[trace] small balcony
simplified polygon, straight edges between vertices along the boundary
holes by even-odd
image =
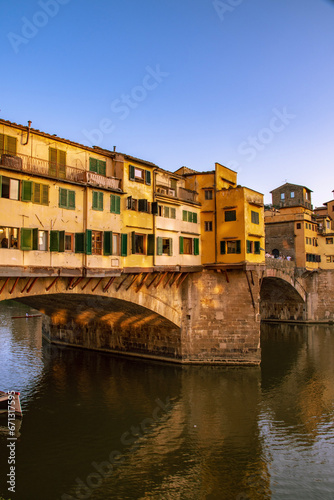
[[[192,202],[197,202],[197,192],[180,187],[176,188],[172,188],[167,184],[158,183],[156,187],[156,194],[159,195],[166,196],[174,198],[181,200]]]
[[[102,175],[67,165],[50,162],[46,160],[29,156],[18,154],[15,156],[7,154],[1,154],[0,165],[13,170],[59,180],[66,180],[72,182],[91,185],[93,186],[121,191],[121,179],[113,177],[106,177]]]

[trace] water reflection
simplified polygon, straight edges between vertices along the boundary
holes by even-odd
[[[334,455],[333,405],[334,399],[333,377],[334,327],[306,327],[283,325],[264,325],[262,335],[263,362],[260,368],[185,367],[110,356],[102,353],[68,349],[41,344],[39,319],[22,320],[19,325],[10,318],[23,306],[0,304],[1,330],[0,389],[21,389],[24,415],[17,443],[17,492],[14,498],[20,500],[80,498],[103,499],[218,499],[238,500],[257,499],[332,499],[334,495],[332,474]],[[6,433],[0,431],[1,471],[6,471]],[[7,499],[5,477],[1,473],[0,491]]]

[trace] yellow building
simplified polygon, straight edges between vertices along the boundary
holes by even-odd
[[[330,269],[334,270],[334,200],[324,203],[324,207],[319,207],[314,210],[314,212],[318,225],[318,231],[319,253],[321,256],[321,262],[320,267],[323,269]]]
[[[211,265],[229,264],[239,266],[248,263],[260,264],[265,262],[264,242],[263,195],[250,189],[237,185],[237,174],[238,173],[216,162],[214,171],[199,172],[183,167],[176,172],[185,178],[187,187],[198,192],[201,206],[201,222],[202,264]]]

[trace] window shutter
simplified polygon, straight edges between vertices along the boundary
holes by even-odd
[[[0,134],[0,153],[4,153],[4,134]]]
[[[148,234],[147,239],[147,255],[154,255],[154,235],[152,234]]]
[[[193,223],[197,223],[197,213],[193,213],[192,216],[192,221]]]
[[[194,255],[199,255],[199,238],[194,238]]]
[[[104,211],[103,210],[103,194],[104,194],[103,192],[99,192],[98,195],[98,210]]]
[[[254,244],[254,253],[256,254],[260,254],[260,243],[259,241],[255,241]]]
[[[169,255],[172,256],[173,254],[173,239],[171,238],[169,238]]]
[[[129,165],[129,180],[135,180],[135,167],[133,165]]]
[[[187,211],[183,210],[182,215],[182,219],[183,221],[187,221],[188,219]]]
[[[67,196],[68,190],[63,188],[59,188],[59,207],[62,208],[67,208]]]
[[[187,216],[188,214],[188,222],[193,222],[193,217],[191,216],[193,216],[192,212],[188,212]]]
[[[34,228],[32,231],[32,249],[34,250],[38,250],[38,228]]]
[[[151,172],[147,170],[145,172],[145,181],[146,185],[151,185]]]
[[[236,253],[239,254],[241,253],[241,242],[242,241],[238,240],[236,242]]]
[[[98,174],[103,175],[101,176],[106,176],[106,162],[102,160],[98,160],[97,163]]]
[[[32,201],[32,181],[28,181],[24,180],[22,181],[22,185],[21,200],[24,201]]]
[[[162,255],[163,246],[162,237],[157,237],[157,255]]]
[[[21,242],[20,246],[21,250],[31,250],[32,248],[32,230],[27,228],[22,228],[21,231]]]
[[[92,197],[92,208],[96,210],[98,209],[98,192],[94,191],[93,190]]]
[[[64,252],[65,248],[65,231],[59,231],[59,246],[58,251],[60,252]]]
[[[91,255],[92,253],[92,230],[88,229],[86,230],[85,245],[85,250],[87,255]]]
[[[158,215],[158,204],[157,202],[153,202],[152,205],[152,214],[154,215]]]
[[[135,252],[135,234],[134,230],[131,234],[131,253],[134,254]]]
[[[49,203],[49,186],[47,185],[42,184],[41,187],[41,204],[46,205],[50,204]]]
[[[112,255],[112,231],[104,231],[103,244],[104,255],[109,256],[107,255]]]
[[[41,184],[37,183],[33,183],[33,203],[40,203],[41,197]]]
[[[97,173],[98,171],[98,160],[94,158],[89,158],[89,171]]]
[[[138,202],[138,211],[143,212],[147,212],[148,210],[148,203],[146,199],[139,199]]]
[[[247,253],[251,253],[251,242],[248,240],[246,240],[247,249]]]
[[[75,253],[84,253],[84,244],[85,234],[83,233],[75,233]]]
[[[179,253],[182,254],[183,254],[184,247],[183,242],[183,238],[181,235],[179,238]]]
[[[55,231],[53,230],[51,231],[50,232],[50,249],[51,253],[53,250],[54,252],[59,251],[59,231]]]
[[[7,153],[15,156],[16,154],[16,148],[17,140],[15,137],[7,136],[7,146],[6,151]]]
[[[121,256],[127,256],[127,234],[121,234]]]
[[[164,217],[169,218],[169,214],[170,208],[168,206],[164,206]]]
[[[115,199],[116,197],[116,209],[115,213],[118,214],[120,214],[120,206],[121,200],[120,196],[116,196]]]
[[[222,254],[222,255],[226,253],[226,242],[224,241],[220,241],[220,254]]]
[[[75,191],[70,190],[69,192],[68,190],[68,208],[71,209],[75,209]]]
[[[170,216],[172,219],[176,219],[176,209],[172,207],[170,210]]]
[[[110,196],[110,211],[113,213],[117,212],[116,211],[116,196],[112,194]]]
[[[66,152],[61,150],[57,150],[58,156],[57,160],[58,166],[58,174],[60,178],[65,178],[66,174]]]
[[[130,197],[127,197],[127,209],[131,209],[132,207],[132,196],[128,196]]]
[[[49,173],[51,176],[55,176],[57,172],[57,150],[54,148],[49,148]]]

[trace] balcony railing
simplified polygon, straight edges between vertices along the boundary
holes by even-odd
[[[172,188],[167,184],[158,183],[156,187],[156,194],[161,194],[165,196],[168,196],[180,199],[185,201],[196,202],[197,200],[197,192],[180,187],[176,188]]]
[[[121,191],[121,180],[114,177],[106,177],[93,172],[80,169],[67,165],[63,165],[56,163],[50,162],[46,160],[20,154],[15,156],[6,154],[1,155],[0,165],[15,170],[51,178],[56,179],[66,180],[83,184],[88,184],[104,188],[108,188]]]

